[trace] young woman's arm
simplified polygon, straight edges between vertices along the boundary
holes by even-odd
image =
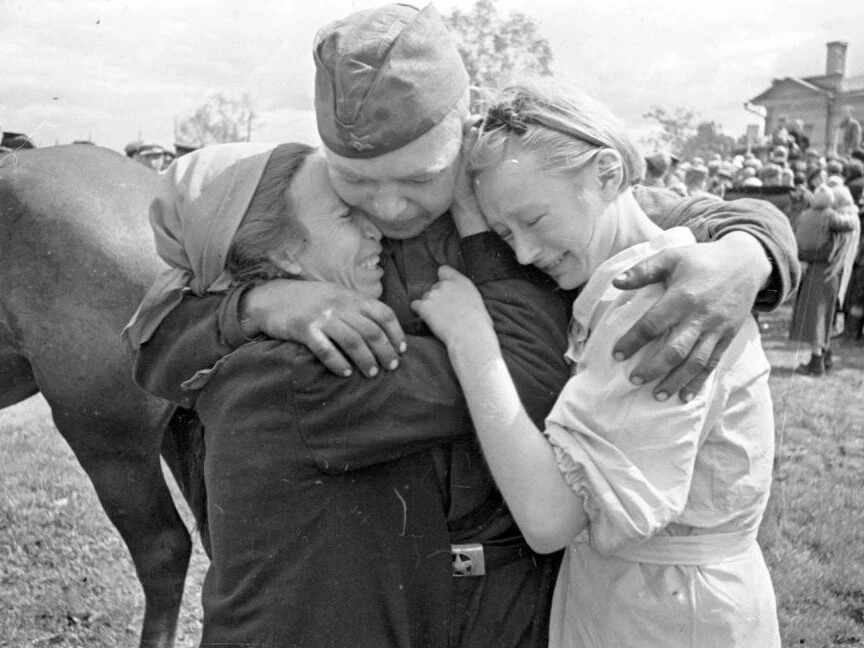
[[[492,325],[470,284],[455,272],[444,269],[441,283],[415,307],[445,342],[469,406],[476,430],[495,480],[529,544],[537,551],[550,552],[567,545],[585,526],[590,514],[593,538],[607,550],[646,539],[675,518],[686,505],[696,454],[709,416],[719,413],[708,409],[717,389],[716,375],[687,404],[673,398],[661,404],[653,399],[650,392],[631,383],[626,374],[642,353],[654,353],[664,341],[660,339],[623,364],[612,359],[611,347],[618,334],[657,299],[662,289],[656,286],[639,292],[626,313],[614,311],[598,323],[598,329],[585,351],[590,357],[578,374],[569,380],[547,421],[545,433],[532,424],[522,407],[502,359]]]
[[[501,493],[530,546],[536,551],[543,553],[553,552],[564,546],[588,524],[583,501],[566,482],[558,468],[553,448],[529,417],[521,403],[509,372],[503,360],[494,330],[490,324],[475,327],[475,335],[448,344],[451,360],[469,406],[473,423],[488,463]]]
[[[492,320],[485,308],[480,294],[470,281],[451,268],[444,267],[438,270],[442,281],[421,300],[412,305],[445,344],[468,405],[473,423],[488,463],[498,486],[527,541],[537,552],[551,552],[561,548],[566,542],[556,542],[555,537],[573,538],[587,524],[580,499],[566,483],[558,470],[553,450],[526,412],[504,360]],[[459,287],[459,293],[443,294],[448,287]]]

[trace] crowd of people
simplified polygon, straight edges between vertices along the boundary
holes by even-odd
[[[848,183],[852,186],[860,186],[864,181],[864,148],[858,148],[849,156],[825,155],[812,148],[792,153],[787,145],[775,144],[758,150],[724,157],[719,153],[683,160],[671,153],[658,152],[646,157],[644,185],[666,187],[683,196],[701,195],[708,193],[723,197],[729,192],[758,187],[786,187],[792,192],[805,195],[826,181]]]
[[[719,196],[760,194],[761,187],[783,187],[772,192],[789,197],[782,203],[796,233],[800,261],[804,264],[803,280],[796,296],[789,336],[811,350],[810,360],[795,369],[799,374],[821,376],[833,367],[832,340],[838,337],[861,343],[864,314],[864,241],[861,237],[864,208],[864,151],[861,139],[861,128],[849,109],[843,121],[836,154],[824,155],[811,146],[798,119],[790,123],[784,118],[756,151],[724,157],[717,153],[685,160],[663,151],[645,157],[645,185],[663,186],[683,196],[715,195]]]

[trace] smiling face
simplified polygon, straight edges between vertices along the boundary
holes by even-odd
[[[491,228],[513,248],[520,263],[535,266],[553,278],[561,288],[571,289],[583,285],[598,266],[610,256],[615,235],[615,219],[602,217],[609,203],[604,199],[593,164],[576,173],[561,175],[539,169],[536,157],[516,142],[510,142],[502,161],[481,171],[475,180],[475,190],[480,207]]]
[[[457,114],[446,119],[419,138],[399,149],[377,157],[365,159],[346,158],[326,150],[333,188],[345,202],[366,212],[371,220],[386,236],[396,239],[406,239],[419,235],[426,227],[449,209],[454,198],[461,142],[461,117]]]
[[[290,271],[307,279],[338,283],[374,298],[381,297],[383,271],[380,266],[381,232],[364,214],[341,201],[330,183],[327,162],[321,153],[315,153],[310,156],[296,174],[289,191],[291,205],[298,219],[306,229],[305,246],[291,260]]]

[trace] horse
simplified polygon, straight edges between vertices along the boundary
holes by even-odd
[[[145,647],[170,648],[174,642],[185,578],[191,552],[191,538],[177,511],[159,465],[161,453],[187,497],[189,480],[185,441],[196,424],[195,418],[144,392],[132,380],[132,354],[119,335],[157,273],[165,267],[155,253],[147,212],[159,176],[154,171],[117,153],[99,147],[73,145],[0,153],[0,410],[40,391],[50,406],[53,420],[91,481],[104,510],[128,548],[145,595],[145,610],[140,642]]]

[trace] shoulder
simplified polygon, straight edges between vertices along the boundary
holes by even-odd
[[[270,384],[281,385],[280,389],[287,391],[287,382],[304,353],[309,353],[303,346],[298,344],[267,339],[262,339],[247,343],[222,358],[209,370],[203,390],[211,393],[234,389],[238,389],[242,393],[265,389]]]
[[[638,185],[633,188],[633,194],[639,205],[649,216],[668,210],[674,209],[683,199],[679,194],[663,186],[652,186]]]
[[[719,380],[729,392],[751,385],[757,382],[764,382],[766,386],[770,370],[770,364],[765,354],[761,341],[759,327],[754,318],[748,318],[744,323],[721,358],[715,371]]]

